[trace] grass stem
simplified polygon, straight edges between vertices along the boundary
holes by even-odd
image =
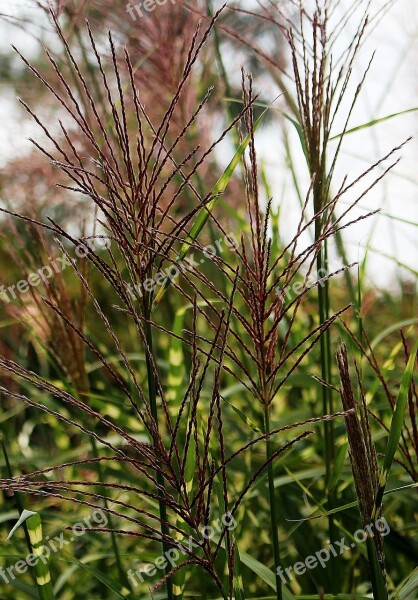
[[[279,569],[281,565],[280,554],[280,548],[278,526],[278,515],[275,497],[273,462],[271,460],[268,465],[268,477],[269,493],[270,509],[273,547],[274,556],[275,574],[277,593],[277,600],[283,600],[282,583],[279,573]],[[270,419],[269,406],[266,405],[264,411],[265,429],[265,433],[269,434],[271,430],[270,425]],[[270,460],[273,452],[272,447],[271,440],[268,436],[266,439],[266,452],[267,460]]]
[[[154,371],[151,359],[153,355],[153,342],[152,327],[149,319],[149,315],[147,315],[145,332],[148,349],[146,356],[150,409],[157,428],[159,427],[157,400],[157,391]],[[166,524],[168,519],[166,506],[161,498],[161,494],[159,493],[160,498],[159,503],[159,510],[161,522],[161,531],[163,536],[169,536],[169,529]],[[167,600],[174,600],[172,581],[168,578],[165,585],[167,596]],[[158,471],[155,476],[160,487],[164,488],[164,478]],[[169,547],[163,538],[162,547],[164,555],[169,551]],[[166,575],[170,572],[170,564],[168,563],[165,568]]]
[[[324,421],[325,479],[327,494],[327,500],[328,512],[334,508],[334,500],[332,492],[329,488],[332,475],[332,468],[334,457],[333,446],[334,448],[334,434],[332,421]],[[329,329],[321,336],[320,343],[321,376],[324,382],[331,383],[331,345]],[[319,319],[321,327],[328,320],[330,311],[329,304],[329,288],[328,283],[326,280],[323,285],[318,286],[318,299]],[[324,415],[333,413],[333,404],[331,392],[329,386],[322,386],[322,410]],[[324,248],[320,250],[317,259],[317,268],[318,278],[321,277],[321,273],[327,272],[328,266],[326,243]],[[328,516],[329,535],[332,542],[335,538],[335,525],[333,515]],[[320,237],[321,225],[317,222],[315,236],[317,240]]]

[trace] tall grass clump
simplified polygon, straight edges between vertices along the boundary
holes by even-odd
[[[351,91],[355,62],[374,17],[361,12],[359,3],[342,15],[326,0],[311,5],[295,1],[292,18],[270,2],[255,11],[181,2],[168,10],[185,34],[174,49],[173,73],[163,81],[169,59],[161,43],[172,26],[151,16],[143,22],[144,36],[139,43],[118,10],[112,16],[94,5],[85,24],[66,1],[47,11],[63,54],[45,48],[42,59],[30,60],[18,49],[14,49],[53,106],[51,118],[25,98],[19,102],[41,131],[32,144],[54,170],[61,205],[35,207],[25,199],[2,207],[9,229],[2,233],[2,251],[20,279],[28,279],[39,267],[64,262],[66,266],[4,307],[23,342],[2,350],[0,364],[5,412],[2,443],[5,469],[0,488],[10,499],[17,528],[23,525],[28,551],[38,550],[47,530],[72,526],[62,511],[103,511],[107,524],[86,527],[80,554],[67,549],[30,573],[38,598],[133,598],[245,600],[251,598],[387,598],[394,590],[391,545],[380,536],[367,537],[366,550],[354,546],[350,557],[340,556],[336,576],[325,569],[282,580],[293,564],[350,532],[356,523],[366,529],[372,521],[395,512],[397,504],[387,489],[388,476],[394,472],[404,490],[416,484],[416,467],[412,452],[418,452],[416,391],[413,376],[417,350],[409,340],[413,319],[404,325],[390,365],[382,366],[366,330],[355,279],[345,252],[344,232],[378,211],[356,212],[360,203],[398,163],[399,144],[363,172],[337,179],[337,164],[354,109],[371,64]],[[231,39],[268,63],[275,82],[283,94],[282,118],[298,132],[307,178],[298,185],[301,206],[293,229],[278,208],[256,145],[257,135],[277,105],[266,105],[256,90],[258,80],[243,67],[240,79],[229,75],[222,44]],[[283,79],[277,64],[233,27],[264,23],[281,40],[292,77]],[[410,567],[416,547],[407,534],[395,540],[404,553],[396,584],[404,595],[415,583]],[[352,41],[337,57],[334,50],[336,36],[360,14]],[[216,101],[220,84],[236,96],[223,113]],[[335,243],[343,265],[329,273],[330,243]],[[105,34],[101,20],[122,26]],[[27,598],[30,584],[13,583]],[[414,509],[409,507],[401,518],[408,524]],[[227,122],[214,126],[213,113]],[[219,167],[221,148],[229,154]],[[221,77],[213,75],[212,62],[217,64]],[[17,247],[8,247],[12,231]],[[177,561],[159,560],[176,553]],[[162,92],[155,99],[149,89]]]

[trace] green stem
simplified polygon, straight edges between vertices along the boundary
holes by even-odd
[[[270,509],[273,547],[274,557],[275,573],[277,593],[277,600],[283,600],[282,583],[279,573],[279,569],[281,568],[280,551],[278,524],[278,517],[277,508],[275,500],[274,474],[273,469],[273,463],[271,460],[268,465],[268,479],[269,491]],[[264,410],[265,432],[268,436],[270,432],[270,418],[269,407],[266,403]],[[273,451],[270,437],[266,437],[266,451],[267,461],[271,458]]]
[[[117,542],[116,535],[114,531],[114,522],[112,514],[108,511],[107,515],[109,528],[111,531],[111,542],[113,551],[115,558],[121,584],[131,591],[131,587],[126,572],[123,567]],[[78,397],[81,401],[85,402],[89,400],[89,393],[90,389],[89,380],[84,362],[83,362],[83,376],[78,384],[75,382],[74,384],[76,388]],[[93,457],[97,459],[100,456],[96,439],[90,436],[89,440]],[[98,475],[99,481],[105,483],[105,471],[100,460],[97,464]],[[103,503],[104,509],[109,510],[109,503],[106,495],[108,491],[101,486],[98,491],[104,498]],[[89,428],[93,430],[94,426],[94,419],[89,423]]]
[[[113,519],[112,514],[108,512],[107,514],[108,522],[108,526],[111,530],[111,541],[121,584],[131,590],[131,585],[129,582],[126,572],[123,567],[117,542],[113,524]],[[97,459],[99,456],[96,439],[90,437],[93,456]],[[99,480],[104,482],[105,478],[104,471],[100,462],[97,462],[98,470]],[[107,511],[109,508],[109,504],[106,497],[102,503]],[[107,491],[100,487],[100,492],[104,497]]]
[[[4,433],[0,430],[0,441],[5,462],[6,470],[9,478],[12,479],[13,477],[13,473],[9,459],[6,443],[6,437]],[[15,491],[13,493],[13,498],[14,498],[16,507],[20,515],[22,515],[24,508],[19,492]],[[33,553],[33,550],[28,531],[27,526],[25,521],[22,525],[24,532],[27,547],[29,551],[29,555]],[[36,576],[35,569],[31,567],[30,571],[32,578],[36,584]]]
[[[154,356],[153,351],[153,344],[152,327],[150,321],[150,315],[146,314],[146,327],[145,332],[148,349],[146,353],[146,361],[148,381],[149,398],[151,414],[158,430],[159,427],[157,401],[157,393],[154,369],[151,358]],[[161,534],[167,537],[170,533],[167,524],[167,509],[159,491],[159,510],[161,522]],[[167,600],[174,600],[172,583],[171,578],[167,578],[166,585]],[[163,488],[165,483],[163,477],[159,471],[155,473],[157,481],[160,487]],[[162,544],[163,554],[165,555],[170,549],[169,545],[163,539]],[[167,575],[170,571],[169,562],[165,569]]]
[[[324,421],[325,468],[325,472],[328,512],[334,508],[334,494],[329,488],[332,475],[332,467],[334,459],[334,430],[332,421]],[[331,343],[329,329],[320,337],[320,346],[321,376],[324,382],[331,384]],[[323,285],[318,285],[318,300],[319,318],[321,327],[328,320],[330,312],[329,291],[328,281],[325,281]],[[325,240],[324,247],[318,252],[317,263],[317,271],[319,280],[328,270],[327,245]],[[322,409],[324,415],[333,413],[333,401],[331,391],[328,386],[322,386]],[[334,518],[332,514],[328,516],[329,536],[332,542],[335,538],[335,527]],[[318,218],[315,225],[315,240],[319,239],[321,235],[321,219]]]
[[[388,594],[385,579],[385,577],[378,559],[376,547],[374,539],[367,537],[366,543],[372,588],[373,596],[374,600],[388,600]]]

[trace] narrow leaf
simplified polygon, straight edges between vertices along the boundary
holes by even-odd
[[[48,556],[50,555],[45,552],[42,530],[42,525],[40,515],[35,512],[24,510],[19,519],[9,534],[7,539],[9,540],[19,527],[26,523],[26,525],[33,553],[37,558],[35,566],[36,581],[40,600],[54,600],[54,596],[51,579]]]
[[[404,419],[404,415],[408,400],[408,394],[413,375],[416,357],[418,349],[418,338],[415,342],[406,367],[401,383],[393,414],[392,419],[387,446],[385,453],[382,471],[380,476],[379,485],[379,489],[376,497],[374,513],[377,514],[381,506],[382,501],[388,478],[399,442],[401,436]]]
[[[179,263],[183,261],[191,246],[196,240],[206,223],[209,217],[216,206],[219,200],[220,195],[224,192],[228,185],[251,140],[250,132],[244,139],[236,151],[233,158],[217,182],[211,193],[212,200],[207,205],[202,208],[193,224],[191,229],[182,246],[176,262]],[[157,294],[154,301],[154,305],[158,304],[163,296],[172,279],[172,276],[168,276]],[[265,109],[254,125],[254,131],[256,131],[261,123],[268,109]]]

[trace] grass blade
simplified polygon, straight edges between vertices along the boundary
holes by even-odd
[[[262,563],[245,552],[240,551],[240,561],[263,581],[272,589],[276,592],[276,580],[274,572],[272,571]],[[293,594],[284,586],[282,588],[284,600],[293,600],[294,598]],[[276,598],[276,596],[272,596],[272,598]]]
[[[44,547],[41,518],[39,514],[35,512],[24,510],[19,519],[8,535],[7,540],[11,538],[17,529],[18,529],[25,523],[28,531],[33,553],[38,559],[35,565],[36,580],[40,600],[54,600],[53,588],[52,587],[48,556],[44,553]]]
[[[234,575],[233,579],[234,595],[235,600],[245,600],[245,596],[243,587],[243,583],[241,573],[241,567],[240,556],[239,551],[234,538],[233,537],[234,553]]]
[[[394,595],[394,600],[413,600],[415,594],[418,589],[418,566],[413,572],[401,586],[398,590]]]
[[[376,496],[374,514],[376,515],[380,510],[388,478],[401,435],[404,419],[405,410],[407,405],[409,388],[412,380],[416,357],[418,350],[418,338],[415,342],[406,367],[401,383],[392,419],[387,446],[385,453],[382,470],[379,481],[379,489]]]
[[[396,113],[391,114],[381,118],[375,119],[366,123],[357,126],[342,133],[336,135],[329,139],[335,140],[347,135],[348,134],[354,133],[361,130],[369,128],[377,124],[383,123],[396,117],[411,113],[418,111],[418,107],[414,108],[408,109],[407,110]]]
[[[122,587],[117,581],[112,579],[103,573],[102,571],[84,563],[74,558],[68,561],[70,564],[74,564],[83,569],[99,581],[109,590],[113,592],[115,598],[120,598],[125,599],[130,597],[130,592]]]
[[[217,182],[211,193],[212,199],[206,206],[202,208],[193,224],[191,229],[182,246],[176,262],[179,263],[183,261],[191,246],[195,242],[217,204],[220,196],[226,189],[237,167],[243,156],[245,151],[251,140],[251,134],[248,134],[241,143],[235,153],[231,161]],[[172,277],[168,276],[156,296],[154,302],[154,306],[160,302],[167,288],[171,284]],[[259,127],[268,109],[266,109],[258,119],[254,125],[254,132]]]

